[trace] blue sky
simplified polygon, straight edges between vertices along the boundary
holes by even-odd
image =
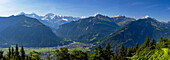
[[[33,13],[33,12],[39,15],[44,15],[48,13],[53,13],[58,15],[71,16],[78,17],[87,16],[85,17],[91,16],[97,13],[98,13],[109,16],[120,15],[124,15],[129,17],[133,17],[139,19],[137,18],[141,18],[147,15],[151,17],[155,18],[161,21],[170,21],[170,0],[0,0],[0,16],[8,16],[14,14],[19,14],[20,12]]]

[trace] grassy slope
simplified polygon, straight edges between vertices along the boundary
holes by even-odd
[[[142,59],[155,60],[170,60],[170,52],[169,48],[161,48],[160,50],[156,49],[148,52],[143,52],[143,54],[133,56],[133,57],[130,58],[133,60],[138,60]]]

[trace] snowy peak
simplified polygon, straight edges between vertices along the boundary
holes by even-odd
[[[72,21],[76,21],[80,19],[79,17],[65,16],[58,15],[51,13],[49,13],[44,16],[40,16],[35,13],[33,13],[29,14],[22,12],[19,14],[17,15],[23,15],[34,18],[38,19],[40,22],[50,27],[57,29],[59,26],[60,25],[71,22]]]

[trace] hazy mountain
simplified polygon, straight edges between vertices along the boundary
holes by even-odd
[[[106,39],[101,42],[103,44],[101,45],[106,45],[106,42],[109,42],[112,46],[112,47],[116,45],[121,45],[119,44],[123,43],[127,46],[131,45],[132,46],[133,46],[137,43],[135,42],[139,42],[139,44],[142,44],[144,41],[147,34],[148,34],[150,38],[156,37],[154,38],[158,40],[156,41],[160,40],[161,36],[162,37],[170,38],[170,23],[166,23],[160,22],[153,18],[146,18],[144,19],[140,19],[136,21],[134,21],[130,23],[118,30],[110,34]]]
[[[18,45],[23,45],[27,47],[44,47],[48,46],[48,47],[52,46],[56,46],[61,44],[59,42],[61,39],[56,36],[49,27],[46,26],[38,21],[37,19],[24,16],[25,15],[20,15],[18,16],[4,17],[0,17],[0,42],[1,40],[0,45],[0,47],[9,47],[11,45],[20,44]]]
[[[52,13],[47,14],[44,16],[40,16],[34,13],[31,14],[27,14],[23,12],[18,15],[23,15],[34,18],[38,19],[39,21],[48,26],[52,28],[58,29],[59,25],[60,25],[71,22],[72,21],[76,21],[80,19],[79,17],[65,16],[56,15]]]

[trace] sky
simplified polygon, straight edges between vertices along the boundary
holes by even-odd
[[[112,16],[119,15],[124,15],[128,17],[136,18],[137,19],[142,18],[146,16],[151,16],[149,17],[155,18],[160,21],[170,21],[170,0],[0,0],[0,16],[7,16],[14,15],[18,14],[22,12],[29,13],[35,13],[39,15],[44,15],[48,13],[53,13],[59,15],[67,16],[80,17],[84,16],[85,17],[92,16],[97,13],[112,17]]]

